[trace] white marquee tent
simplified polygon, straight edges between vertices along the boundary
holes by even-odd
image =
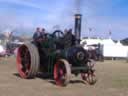
[[[2,45],[0,45],[0,55],[4,55],[6,51]]]
[[[103,53],[104,57],[124,57],[122,58],[128,57],[128,46],[125,46],[120,43],[120,42],[119,40],[116,44],[112,39],[108,38],[110,39],[84,39],[80,42],[82,43],[80,44],[85,43],[87,44],[85,45],[84,46],[96,44],[100,44],[99,43],[103,45]],[[85,46],[84,48],[86,48]]]

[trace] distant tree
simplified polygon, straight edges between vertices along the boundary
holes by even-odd
[[[121,39],[121,43],[124,45],[128,45],[128,38],[126,38],[122,40]]]

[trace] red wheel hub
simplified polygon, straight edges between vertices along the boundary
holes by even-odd
[[[64,83],[65,79],[65,75],[66,73],[64,64],[60,63],[62,62],[58,62],[55,64],[54,71],[54,79],[56,80],[56,84],[62,86]]]

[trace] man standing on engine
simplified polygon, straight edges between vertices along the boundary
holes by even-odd
[[[40,28],[38,27],[37,27],[35,33],[33,35],[33,39],[35,42],[38,38],[39,40],[40,34],[41,36],[40,32]]]
[[[70,29],[65,33],[64,38],[65,45],[67,48],[72,46],[75,45],[75,37],[72,33],[72,29]]]
[[[42,38],[44,38],[45,30],[43,27],[41,31],[39,27],[37,27],[35,32],[33,36],[33,40],[36,41],[37,41]]]

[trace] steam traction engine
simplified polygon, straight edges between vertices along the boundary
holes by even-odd
[[[75,74],[76,75],[81,74],[82,80],[90,84],[94,84],[96,81],[93,67],[94,65],[94,61],[91,55],[91,53],[83,49],[83,47],[79,44],[80,40],[81,22],[81,16],[80,14],[76,14],[75,17],[75,40],[72,42],[76,42],[73,44],[69,44],[73,41],[71,40],[66,40],[67,37],[64,36],[63,32],[57,30],[51,34],[45,34],[45,38],[43,38],[38,41],[33,41],[29,43],[26,43],[19,47],[17,55],[17,68],[20,76],[25,79],[32,78],[36,77],[38,73],[44,73],[52,74],[57,85],[59,85],[63,86],[68,84],[70,80],[71,74]],[[64,42],[68,42],[68,44],[66,43]]]

